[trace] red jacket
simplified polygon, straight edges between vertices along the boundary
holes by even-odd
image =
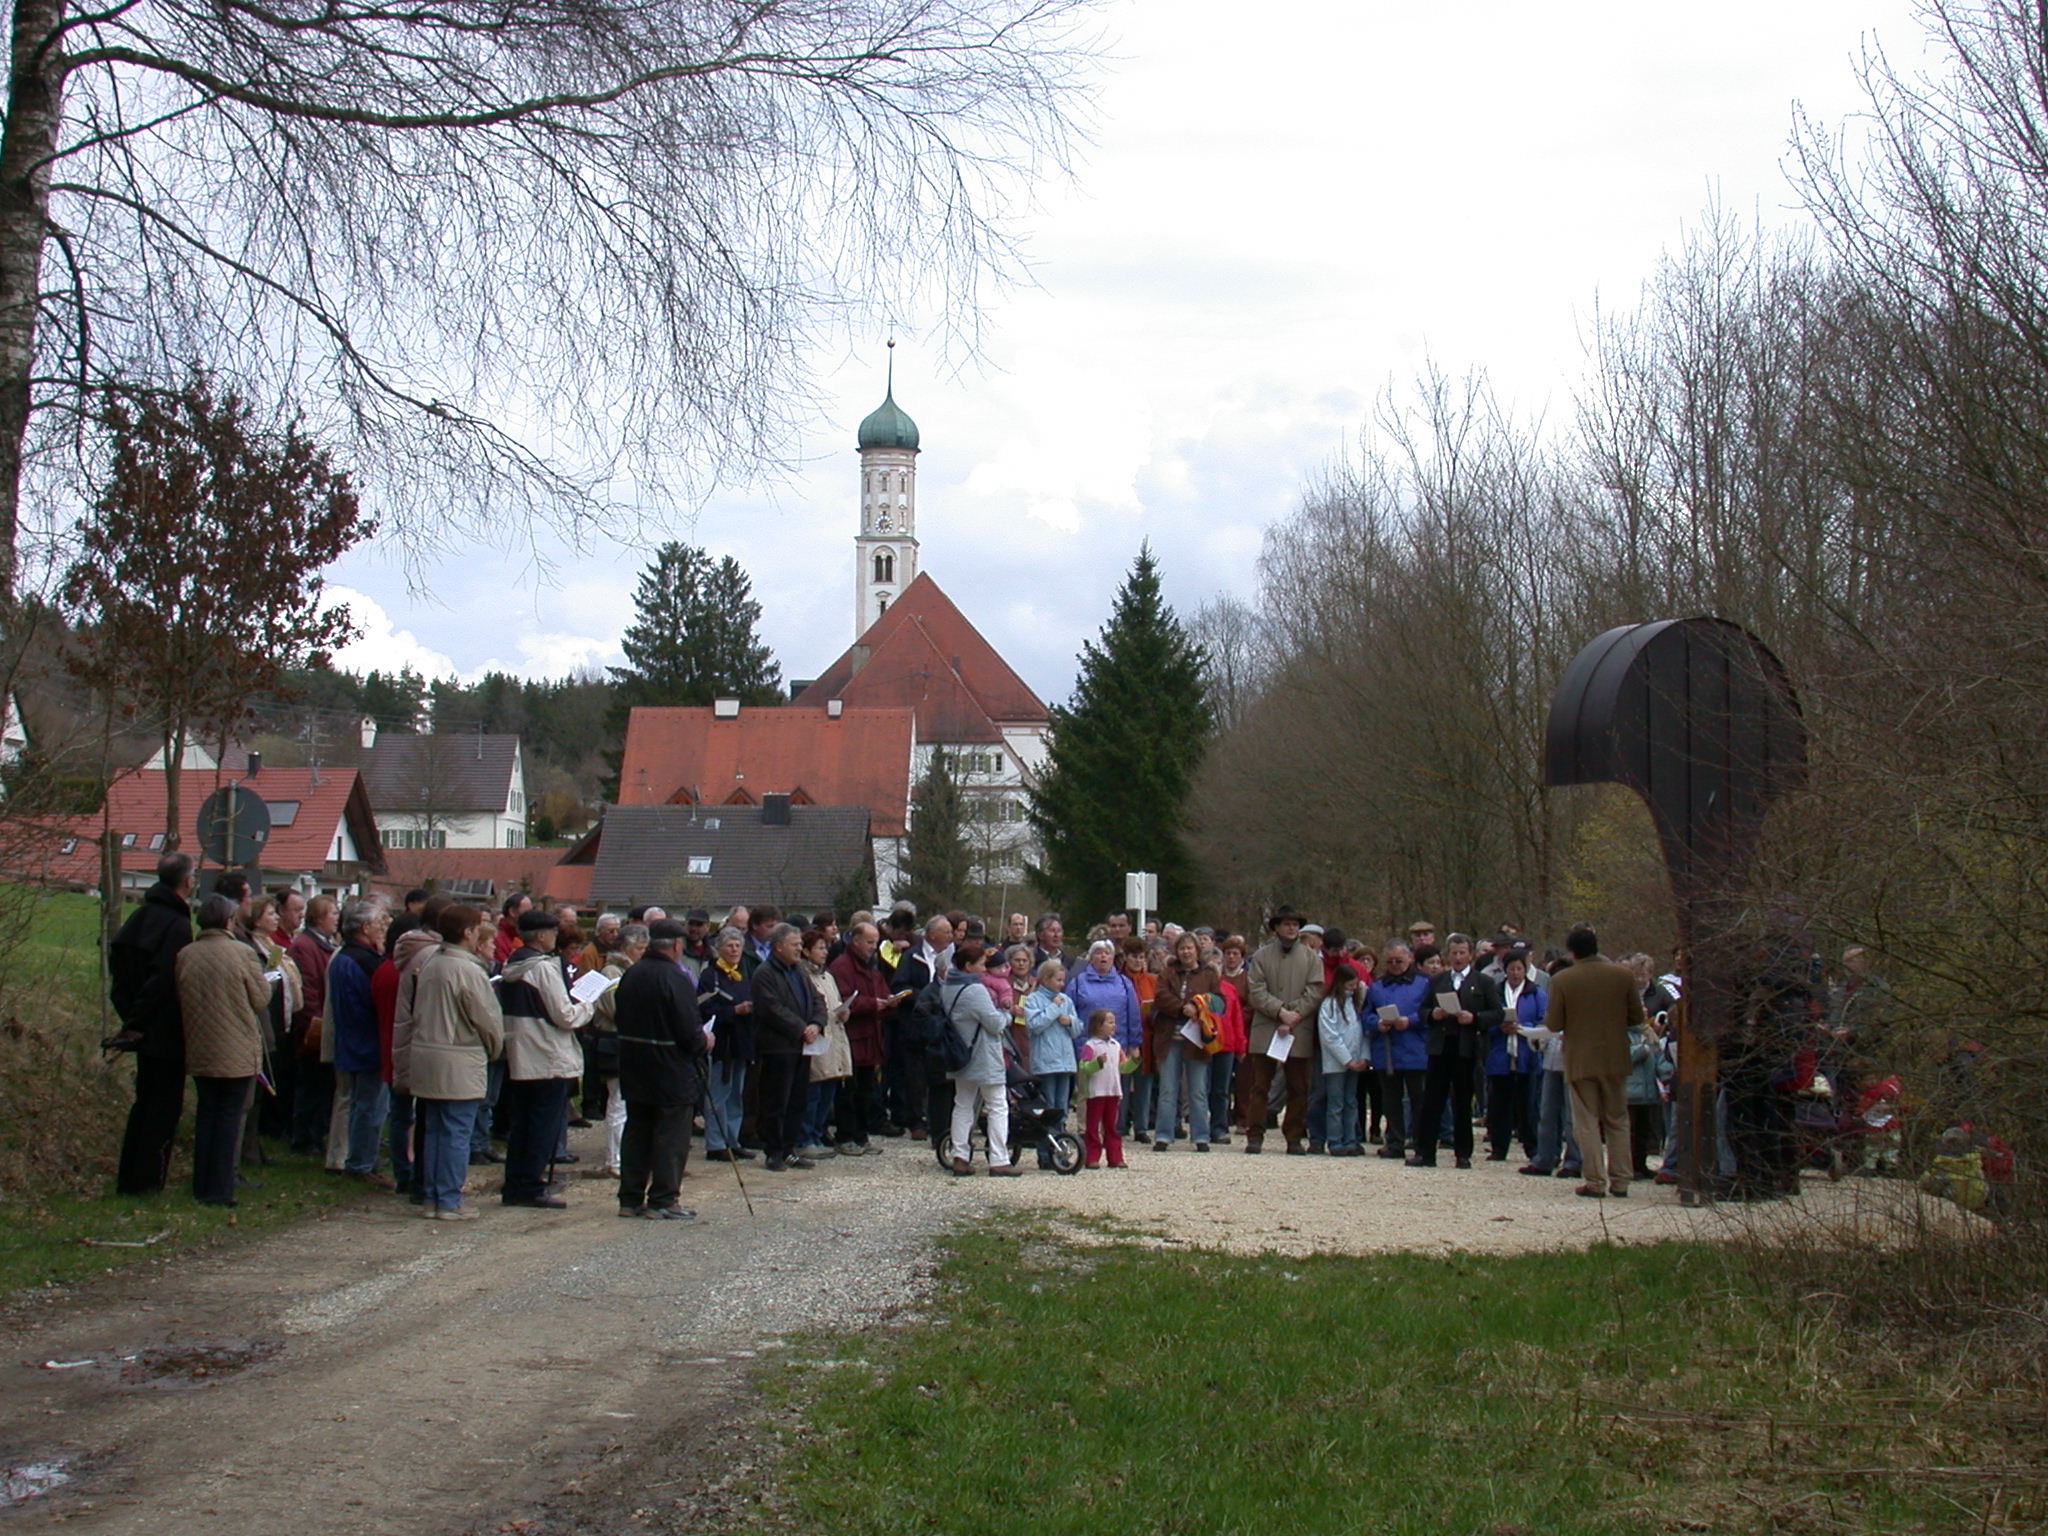
[[[849,1005],[849,1015],[845,1026],[855,1067],[879,1068],[882,1064],[884,1020],[894,1012],[889,977],[878,962],[863,966],[849,950],[832,960],[826,969],[839,986],[842,1000]]]
[[[501,968],[508,963],[512,955],[522,944],[516,922],[512,919],[501,917],[494,943],[494,954],[497,963]]]

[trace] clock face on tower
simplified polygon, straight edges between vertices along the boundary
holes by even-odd
[[[884,511],[879,516],[877,525],[880,532],[885,533],[891,532],[893,528],[893,520],[890,513]]]

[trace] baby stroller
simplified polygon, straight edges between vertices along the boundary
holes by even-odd
[[[1008,1142],[1012,1158],[1020,1158],[1026,1147],[1044,1151],[1055,1173],[1073,1175],[1083,1166],[1083,1147],[1079,1138],[1064,1128],[1065,1116],[1047,1101],[1036,1077],[1019,1064],[1013,1050],[1005,1043],[1006,1089],[1009,1108]],[[934,1155],[942,1169],[951,1169],[950,1127],[940,1127],[935,1116],[932,1124]],[[970,1159],[977,1147],[986,1159],[987,1147],[985,1115],[978,1115],[969,1139]]]

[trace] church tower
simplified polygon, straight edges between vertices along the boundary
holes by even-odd
[[[893,338],[884,402],[859,425],[857,441],[861,468],[861,520],[856,542],[856,636],[858,640],[917,575],[915,460],[919,450],[918,427],[893,399]]]

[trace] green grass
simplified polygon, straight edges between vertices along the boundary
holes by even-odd
[[[149,1198],[109,1195],[127,1108],[132,1097],[133,1057],[106,1059],[97,1047],[103,1028],[96,898],[8,884],[0,890],[0,904],[26,903],[27,926],[4,963],[4,1020],[0,1020],[0,1298],[28,1289],[65,1284],[243,1234],[265,1230],[362,1198],[362,1190],[323,1172],[318,1160],[289,1154],[270,1143],[275,1163],[252,1172],[263,1186],[243,1193],[235,1210],[200,1207],[189,1196],[190,1122],[181,1129],[169,1192]],[[144,1243],[142,1247],[96,1246],[88,1238],[103,1243]]]
[[[1244,1258],[1128,1246],[1078,1246],[1015,1228],[977,1230],[954,1241],[940,1274],[934,1317],[909,1327],[823,1342],[767,1377],[769,1392],[800,1418],[761,1519],[770,1527],[833,1536],[1029,1531],[1047,1536],[1363,1532],[1378,1536],[1585,1536],[1670,1530],[1864,1532],[1977,1530],[1987,1498],[2040,1500],[2042,1486],[1921,1474],[1926,1466],[2009,1458],[1962,1409],[1945,1415],[1932,1383],[1868,1377],[1778,1326],[1713,1250],[1679,1245],[1514,1257]],[[1928,1413],[1907,1432],[1899,1394]]]
[[[179,1253],[268,1230],[367,1199],[361,1187],[324,1171],[319,1158],[273,1151],[270,1166],[243,1170],[261,1185],[239,1191],[235,1209],[200,1206],[178,1185],[156,1196],[58,1196],[37,1202],[13,1204],[0,1224],[0,1299],[38,1288],[72,1284],[139,1263],[163,1260]],[[189,1150],[189,1122],[179,1144]],[[185,1170],[182,1157],[174,1168],[174,1179]],[[141,1246],[98,1246],[107,1243]]]

